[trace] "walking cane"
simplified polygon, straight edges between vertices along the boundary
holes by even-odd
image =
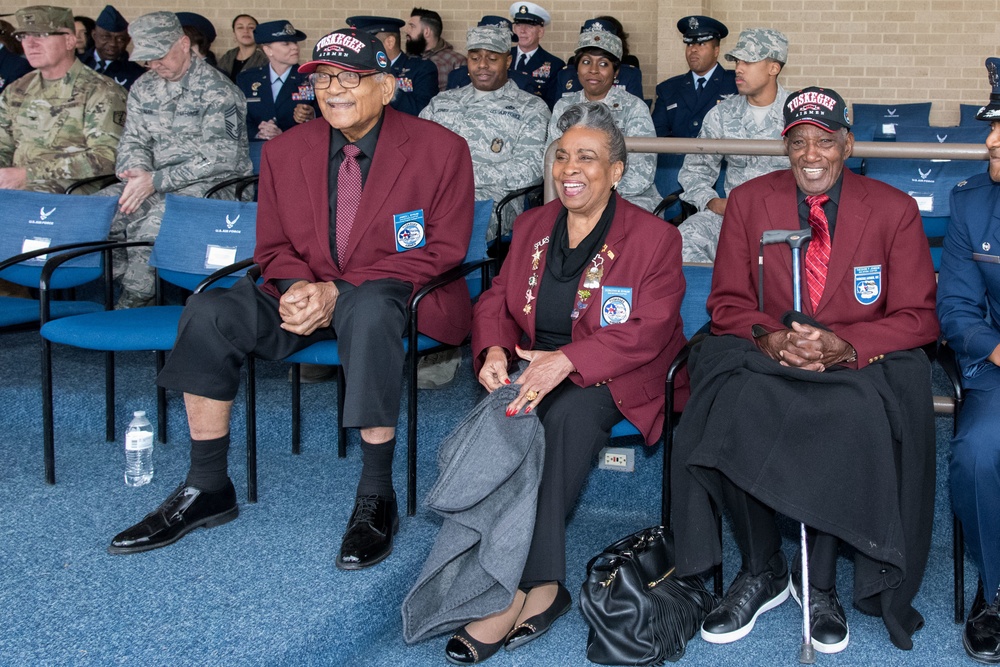
[[[763,246],[778,243],[788,243],[792,254],[792,275],[793,309],[802,313],[802,287],[801,272],[802,248],[811,240],[811,229],[798,230],[767,230],[761,236],[759,259],[759,309],[763,312],[763,285],[764,281],[763,260]],[[800,541],[802,580],[803,639],[798,659],[801,664],[815,664],[815,650],[812,644],[809,602],[809,581],[806,525],[800,522]]]

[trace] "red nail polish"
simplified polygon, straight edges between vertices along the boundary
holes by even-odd
[[[514,414],[511,408],[507,408],[506,411],[506,416],[509,417],[513,415],[511,414]]]
[[[525,411],[526,414],[531,412],[532,410],[532,408],[530,406],[526,408]]]
[[[510,379],[505,379],[504,381],[507,385],[511,384],[511,383]]]

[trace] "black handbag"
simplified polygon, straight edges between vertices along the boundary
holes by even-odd
[[[580,596],[582,614],[590,626],[587,649],[588,660],[596,663],[614,665],[660,665],[666,660],[675,661],[682,657],[687,643],[698,630],[704,618],[716,605],[715,597],[705,589],[699,577],[682,578],[675,575],[672,535],[662,525],[641,530],[610,545],[587,563],[587,575]]]

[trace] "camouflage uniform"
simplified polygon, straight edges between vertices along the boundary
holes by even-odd
[[[27,170],[26,190],[60,193],[74,181],[114,171],[116,149],[125,124],[126,92],[117,84],[75,60],[65,76],[57,81],[43,81],[40,73],[32,72],[11,83],[0,97],[0,167],[21,167]]]
[[[126,215],[119,211],[112,224],[111,237],[116,240],[153,240],[157,237],[167,192],[199,197],[219,181],[252,174],[246,127],[246,102],[239,90],[227,77],[198,57],[192,57],[190,69],[179,81],[170,82],[152,72],[145,74],[133,85],[128,98],[128,120],[120,142],[116,171],[138,168],[151,173],[155,190],[134,213]],[[121,305],[139,305],[154,295],[154,274],[148,263],[151,247],[128,248],[115,259],[115,276],[121,278],[125,294]],[[101,192],[108,195],[120,196],[124,185],[116,185]]]
[[[439,93],[420,113],[420,117],[437,122],[466,139],[472,156],[477,199],[491,199],[496,203],[512,191],[541,182],[546,141],[546,129],[550,115],[547,105],[538,97],[519,89],[516,84],[509,80],[496,91],[478,94],[472,85]],[[502,235],[509,232],[515,218],[523,209],[523,202],[514,202],[515,212],[503,222]],[[488,241],[496,237],[498,225],[494,212],[487,237]]]
[[[661,199],[653,184],[657,160],[655,154],[643,153],[629,153],[625,172],[618,186],[618,192],[628,201],[648,211],[655,209]],[[610,109],[618,127],[626,137],[655,137],[655,130],[648,107],[644,101],[620,88],[612,87],[602,101]],[[556,125],[558,120],[570,105],[588,101],[583,90],[559,99],[554,106],[548,132],[549,144],[562,135]]]

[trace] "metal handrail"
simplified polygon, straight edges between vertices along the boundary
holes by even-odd
[[[626,137],[626,147],[629,152],[687,154],[697,153],[710,154],[754,155],[780,156],[785,154],[784,142],[779,140],[712,139],[694,138]],[[960,160],[988,160],[988,151],[983,144],[895,142],[855,142],[851,157],[868,158],[894,158]],[[551,170],[554,160],[555,142],[551,143],[546,152],[543,172],[546,176],[544,184],[544,202],[550,202],[557,197],[555,185],[551,178]]]

